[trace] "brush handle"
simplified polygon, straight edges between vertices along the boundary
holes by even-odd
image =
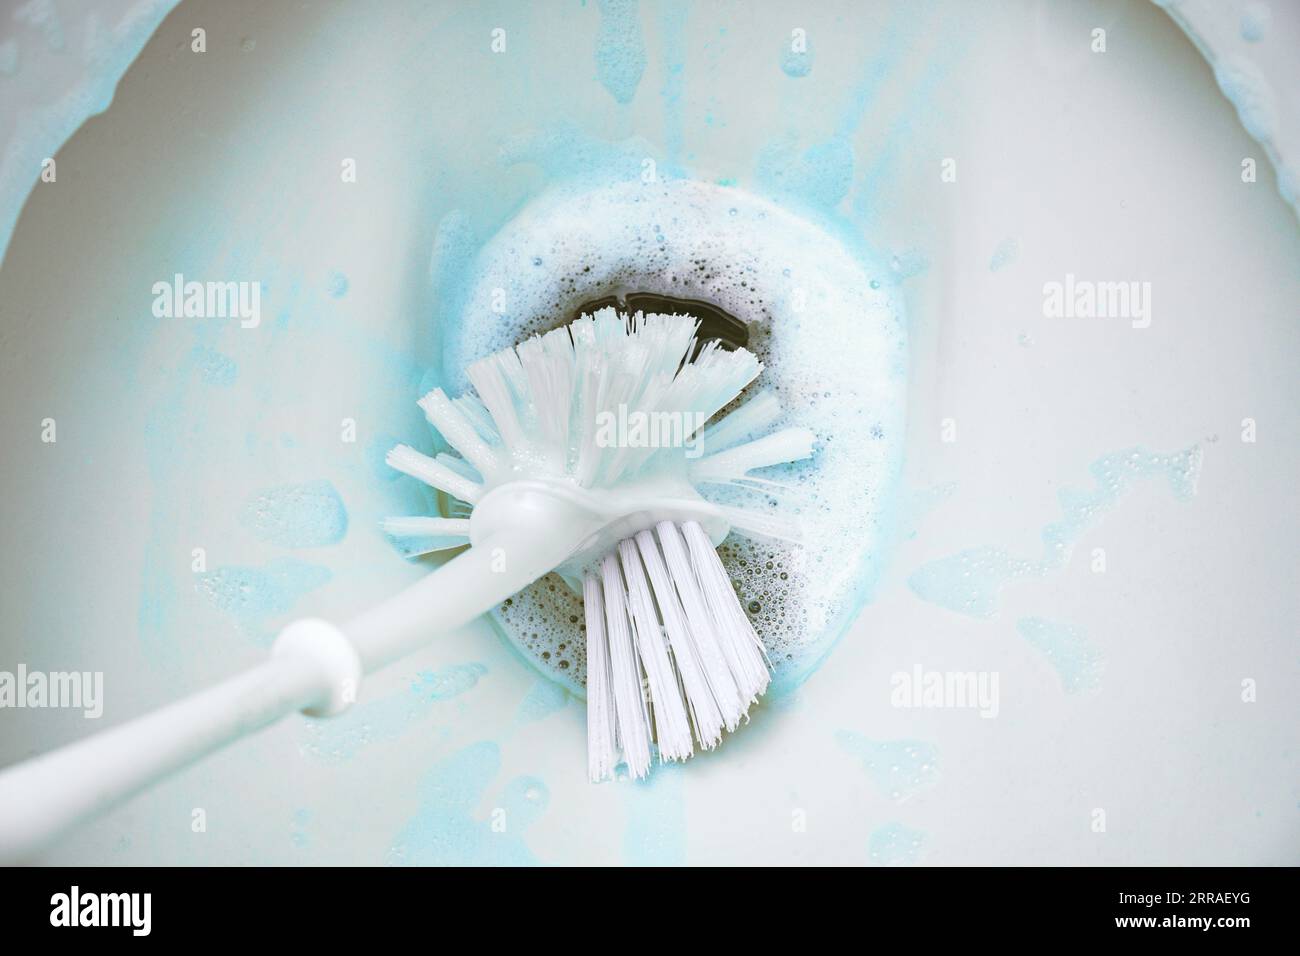
[[[563,508],[541,508],[527,517],[526,531],[501,532],[487,538],[383,603],[338,628],[314,618],[289,624],[277,638],[270,659],[246,672],[161,709],[0,772],[0,862],[20,862],[32,856],[66,829],[116,804],[196,760],[297,710],[324,717],[342,712],[355,699],[359,678],[426,644],[434,636],[462,626],[562,563],[592,529]]]

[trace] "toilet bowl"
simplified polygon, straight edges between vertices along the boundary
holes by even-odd
[[[574,607],[554,580],[367,681],[354,712],[335,721],[295,718],[138,798],[48,851],[48,863],[393,863],[1272,864],[1292,861],[1297,844],[1292,678],[1295,422],[1300,233],[1287,198],[1288,101],[1278,100],[1265,146],[1241,88],[1156,4],[820,4],[588,4],[559,19],[523,4],[180,4],[105,5],[98,23],[17,20],[0,52],[0,82],[51,91],[24,115],[3,183],[13,224],[0,269],[4,603],[0,671],[102,674],[102,717],[72,707],[0,709],[0,766],[85,736],[261,660],[280,625],[301,615],[341,620],[426,572],[436,558],[405,558],[379,528],[386,515],[433,513],[447,504],[383,464],[390,446],[433,442],[414,400],[432,385],[460,387],[466,361],[609,297],[668,296],[707,304],[736,321],[769,369],[786,411],[819,430],[825,469],[768,476],[794,486],[773,506],[807,511],[808,543],[722,551],[772,654],[780,690],[726,746],[638,783],[586,784],[580,656],[559,637]],[[1218,64],[1299,41],[1278,10],[1265,30]],[[969,703],[943,690],[971,674]]]

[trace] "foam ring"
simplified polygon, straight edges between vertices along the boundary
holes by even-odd
[[[798,508],[806,530],[804,548],[755,544],[731,535],[719,551],[775,666],[777,691],[796,684],[816,667],[866,599],[891,531],[887,527],[901,458],[907,364],[903,299],[895,271],[858,248],[851,251],[826,229],[768,200],[733,188],[684,179],[646,184],[637,180],[610,185],[558,187],[531,202],[480,250],[465,286],[462,311],[453,328],[441,329],[451,392],[467,388],[463,372],[473,360],[568,322],[582,304],[641,292],[709,302],[747,324],[749,347],[767,367],[750,389],[772,387],[785,410],[777,425],[807,426],[819,439],[815,461],[763,472],[793,485],[807,501],[779,503],[778,509]],[[581,600],[553,575],[532,585],[493,615],[507,636],[541,672],[581,695],[585,663]]]

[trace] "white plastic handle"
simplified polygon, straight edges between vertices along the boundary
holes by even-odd
[[[530,512],[526,530],[498,534],[482,541],[390,599],[339,628],[319,620],[298,621],[285,628],[275,642],[271,658],[259,666],[183,700],[60,749],[0,771],[0,863],[26,861],[66,829],[122,801],[178,769],[299,709],[314,715],[340,714],[355,698],[361,677],[424,645],[431,637],[462,626],[562,563],[594,531],[590,518],[554,505]]]

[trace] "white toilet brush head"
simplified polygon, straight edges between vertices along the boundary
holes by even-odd
[[[589,767],[593,781],[610,777],[621,758],[633,778],[647,774],[655,748],[661,760],[679,760],[718,744],[724,730],[734,730],[770,682],[765,652],[714,548],[730,533],[789,539],[798,536],[793,519],[715,503],[700,492],[706,486],[742,482],[751,470],[811,456],[815,439],[807,429],[789,428],[761,435],[781,413],[771,393],[763,393],[711,424],[707,424],[760,374],[762,366],[751,352],[696,340],[697,321],[684,315],[622,315],[609,308],[475,362],[467,371],[475,393],[451,399],[437,388],[419,400],[429,420],[455,452],[428,456],[402,444],[388,453],[389,464],[451,496],[450,516],[393,518],[384,523],[389,534],[410,540],[412,554],[501,539],[502,531],[527,525],[531,508],[569,507],[594,529],[556,570],[585,598]],[[501,561],[523,557],[505,549]]]

